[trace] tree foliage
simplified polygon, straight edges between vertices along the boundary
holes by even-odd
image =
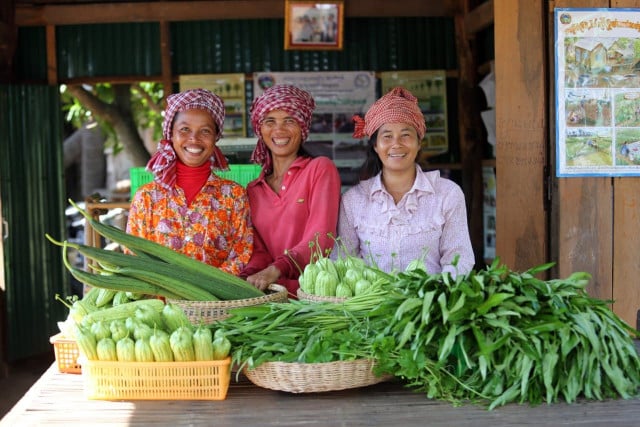
[[[93,85],[66,85],[61,87],[61,93],[63,108],[66,113],[66,120],[72,124],[75,128],[79,128],[92,117],[98,122],[108,137],[107,144],[113,149],[114,153],[125,151],[130,159],[137,165],[145,165],[151,154],[145,146],[141,133],[151,128],[154,141],[160,140],[162,129],[162,104],[164,93],[162,85],[158,83],[141,82],[132,84],[121,84],[101,83]]]

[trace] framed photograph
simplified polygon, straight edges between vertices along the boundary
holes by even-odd
[[[344,0],[318,2],[295,0],[285,0],[285,50],[342,50],[343,44]]]

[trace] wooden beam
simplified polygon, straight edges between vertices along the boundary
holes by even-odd
[[[66,25],[105,23],[136,22],[218,20],[241,19],[275,19],[284,17],[284,0],[211,0],[207,1],[173,1],[125,3],[74,4],[35,6],[16,5],[15,18],[17,26]],[[350,0],[345,2],[345,17],[391,17],[414,16],[454,16],[454,0],[431,1],[415,0],[393,1],[385,0]]]
[[[474,37],[479,32],[493,25],[494,19],[494,0],[488,0],[466,14],[464,23],[468,37]]]

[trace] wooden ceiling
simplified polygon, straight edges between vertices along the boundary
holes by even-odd
[[[159,21],[178,21],[201,20],[279,18],[283,18],[285,0],[202,0],[180,1],[124,1],[114,0],[110,1],[90,0],[13,0],[15,4],[15,26],[63,25],[101,23]],[[454,16],[458,8],[459,0],[441,0],[437,1],[413,0],[394,1],[386,0],[345,0],[345,17]]]

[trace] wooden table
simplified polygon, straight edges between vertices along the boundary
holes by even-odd
[[[608,427],[640,425],[640,399],[596,401],[582,401],[572,404],[559,403],[535,406],[511,404],[489,411],[483,407],[470,404],[456,407],[447,402],[430,400],[423,394],[412,392],[394,381],[358,389],[312,394],[294,394],[269,390],[255,386],[242,376],[237,380],[233,376],[226,400],[220,401],[111,401],[89,400],[84,397],[82,375],[59,373],[55,362],[0,422],[0,426],[85,425],[142,425],[277,426],[371,426],[400,427],[417,425],[457,427],[474,426],[556,426],[571,425]]]

